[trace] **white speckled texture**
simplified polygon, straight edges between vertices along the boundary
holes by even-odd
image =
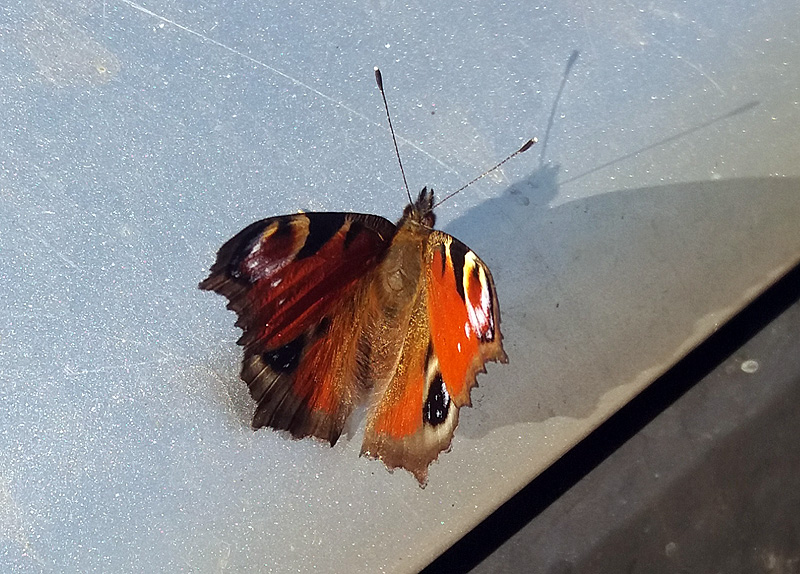
[[[409,6],[381,1],[353,3],[171,2],[13,0],[0,10],[0,495],[0,572],[168,572],[417,571],[800,259],[799,18],[794,0],[768,0],[766,4],[680,2],[657,7],[625,4],[456,2]],[[498,287],[510,365],[489,367],[457,432],[452,451],[431,466],[429,487],[421,491],[411,475],[359,458],[360,428],[334,448],[248,428],[253,406],[239,377],[238,332],[222,298],[196,289],[224,240],[255,219],[305,209],[354,210],[398,218],[405,200],[371,67],[380,64],[412,188],[454,189],[535,135],[539,145],[439,209],[441,226],[469,245],[491,267]],[[574,50],[580,51],[554,110],[567,62]]]

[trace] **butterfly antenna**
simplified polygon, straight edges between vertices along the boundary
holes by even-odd
[[[407,195],[410,203],[414,203],[413,199],[412,199],[407,181],[400,155],[396,137],[393,127],[389,111],[388,105],[383,86],[382,75],[377,65],[374,69],[376,81],[382,97],[390,130],[392,137],[397,158]]]
[[[494,166],[473,179],[455,191],[451,192],[433,206],[434,208],[437,207],[449,199],[484,177],[495,171],[508,161],[531,148],[538,140],[534,137],[526,142],[516,151],[511,154]]]

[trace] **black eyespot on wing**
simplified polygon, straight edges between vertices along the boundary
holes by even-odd
[[[262,353],[262,359],[271,369],[277,373],[291,373],[296,369],[299,363],[306,340],[305,334],[300,336],[283,346],[273,350]]]
[[[463,273],[465,265],[465,258],[466,254],[469,250],[465,245],[457,241],[453,240],[450,245],[450,254],[455,278],[456,288],[462,300],[466,301],[463,280]]]
[[[314,214],[308,214],[309,228],[305,243],[294,259],[299,260],[313,255],[338,232],[345,222],[346,213],[316,213]]]
[[[447,391],[440,373],[437,373],[430,385],[427,398],[423,408],[423,420],[432,426],[436,426],[443,423],[447,418],[449,412],[451,400]]]

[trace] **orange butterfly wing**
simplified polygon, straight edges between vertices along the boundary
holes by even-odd
[[[451,236],[442,232],[418,228],[411,232],[419,234],[423,266],[402,342],[396,370],[381,384],[377,376],[376,398],[369,411],[362,454],[381,459],[389,468],[402,467],[413,473],[422,485],[426,483],[429,464],[444,450],[449,448],[457,424],[460,406],[470,406],[470,391],[476,384],[476,373],[485,371],[486,361],[507,361],[499,328],[500,318],[495,287],[488,267],[466,246]],[[401,236],[405,230],[402,225],[396,236]]]
[[[434,351],[438,359],[440,370],[448,391],[457,406],[471,406],[469,394],[478,372],[485,372],[485,362],[490,361],[508,362],[502,347],[502,336],[499,329],[500,318],[498,301],[492,276],[487,266],[465,245],[453,237],[441,232],[434,232],[428,271],[429,303],[428,307]]]
[[[314,436],[335,443],[342,431],[346,418],[368,389],[359,360],[363,303],[373,272],[385,255],[396,229],[390,221],[374,215],[339,213],[307,213],[269,218],[252,224],[223,245],[207,279],[200,283],[200,289],[216,291],[229,299],[228,307],[238,313],[237,325],[244,330],[239,342],[245,349],[241,374],[258,406],[252,423],[255,428],[266,426],[289,431],[296,437]]]

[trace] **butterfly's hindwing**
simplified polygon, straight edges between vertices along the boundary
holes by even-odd
[[[265,219],[246,228],[222,247],[207,279],[200,284],[201,289],[213,290],[229,298],[229,307],[238,313],[237,325],[244,330],[238,342],[246,349],[241,373],[258,405],[253,425],[288,430],[296,437],[313,436],[335,443],[353,406],[362,399],[366,386],[358,358],[363,299],[373,271],[385,255],[395,230],[394,224],[378,216],[340,213],[307,213]]]

